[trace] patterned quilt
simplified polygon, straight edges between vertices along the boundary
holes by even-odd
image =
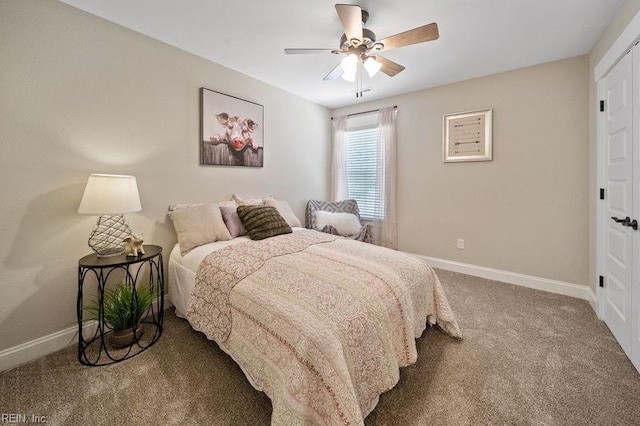
[[[230,246],[208,255],[200,265],[186,315],[193,328],[221,344],[241,366],[254,385],[270,396],[273,405],[272,424],[363,424],[366,416],[374,407],[380,394],[392,388],[399,381],[399,368],[414,363],[417,358],[415,339],[421,335],[428,323],[436,324],[449,335],[460,339],[461,334],[438,278],[430,266],[415,256],[310,230],[302,230],[294,233]]]

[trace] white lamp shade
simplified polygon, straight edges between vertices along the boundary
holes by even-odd
[[[351,73],[355,74],[357,70],[357,66],[358,58],[355,54],[349,54],[342,59],[340,65],[342,69],[345,73],[351,74]]]
[[[352,71],[354,72],[345,72],[340,76],[345,80],[350,82],[354,82],[356,77],[356,71]]]
[[[374,57],[368,57],[364,63],[364,67],[366,70],[369,76],[372,77],[379,71],[382,65],[381,63],[377,61]]]
[[[137,212],[142,209],[136,180],[135,176],[121,175],[93,174],[89,176],[78,211],[79,214],[97,215],[120,214]]]

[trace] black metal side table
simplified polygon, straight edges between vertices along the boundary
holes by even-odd
[[[154,245],[144,245],[145,254],[134,257],[127,257],[123,254],[110,257],[99,257],[95,254],[87,255],[79,260],[78,275],[78,287],[77,310],[79,335],[78,350],[78,358],[81,363],[90,366],[100,366],[119,362],[137,355],[152,346],[161,337],[163,324],[164,294],[164,275],[162,255],[162,247]],[[153,297],[153,302],[142,316],[139,326],[133,325],[131,331],[136,335],[143,333],[135,342],[125,348],[113,348],[109,342],[109,334],[114,331],[105,319],[105,310],[104,303],[105,289],[110,278],[112,282],[118,279],[118,275],[123,275],[122,282],[130,287],[133,291],[132,300],[137,301],[137,289],[140,285],[148,285]],[[83,326],[87,324],[84,315],[83,296],[85,279],[92,274],[97,280],[97,305],[99,306],[96,321],[96,328],[91,337],[87,338],[83,335]],[[142,284],[142,276],[148,276],[148,282]]]

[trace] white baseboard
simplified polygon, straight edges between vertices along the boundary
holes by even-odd
[[[74,325],[59,331],[7,349],[0,351],[0,371],[8,370],[16,367],[62,349],[78,342],[78,326]],[[96,325],[96,321],[89,321],[83,326],[83,335],[92,335],[95,331]],[[165,294],[164,301],[165,310],[173,306]]]
[[[57,351],[77,342],[78,326],[74,325],[57,332],[33,340],[4,350],[0,352],[0,371],[8,370],[46,355]],[[96,324],[94,320],[86,324],[83,328],[83,333],[89,334],[95,331]]]
[[[597,296],[596,294],[590,286],[587,290],[588,294],[588,298],[586,299],[595,312],[598,313],[597,306]]]
[[[483,278],[507,283],[521,286],[553,293],[565,295],[586,300],[592,307],[595,311],[596,297],[592,289],[588,286],[571,283],[501,270],[454,261],[419,255],[416,255],[426,260],[433,267]]]

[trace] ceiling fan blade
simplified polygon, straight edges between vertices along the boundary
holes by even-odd
[[[288,48],[284,50],[286,54],[316,54],[329,53],[338,54],[339,52],[335,49],[312,48]]]
[[[439,33],[437,23],[432,23],[417,28],[394,35],[377,41],[377,43],[382,43],[384,46],[382,50],[383,51],[419,43],[435,40],[439,38]]]
[[[332,80],[336,80],[342,76],[343,72],[343,71],[339,63],[338,65],[329,72],[323,79],[328,81]]]
[[[375,60],[382,65],[379,71],[381,71],[391,77],[392,77],[401,72],[405,69],[405,67],[387,59],[380,56],[375,56]]]
[[[358,39],[356,40],[362,41],[363,37],[362,30],[362,11],[360,7],[356,5],[342,4],[336,4],[335,8],[344,28],[347,40]]]

